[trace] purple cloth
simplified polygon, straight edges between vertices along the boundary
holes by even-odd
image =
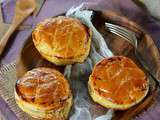
[[[78,5],[83,2],[88,2],[89,9],[90,8],[96,10],[111,10],[126,16],[140,25],[144,28],[144,30],[150,34],[159,49],[160,47],[160,40],[159,42],[160,36],[160,24],[159,24],[151,17],[145,13],[137,6],[130,0],[66,0],[46,0],[46,1],[41,10],[38,16],[34,18],[32,17],[28,18],[25,22],[24,24],[28,24],[33,25],[33,28],[39,22],[46,18],[54,16],[63,13],[69,9],[70,7]],[[11,37],[11,41],[8,45],[2,60],[2,64],[7,64],[11,62],[16,59],[21,48],[24,42],[31,33],[32,29],[25,29],[27,30],[17,31],[17,34]],[[150,111],[144,112],[141,116],[136,118],[138,120],[159,120],[160,110],[160,104],[156,102],[156,107],[155,105],[152,111]],[[14,9],[14,1],[3,5],[3,9],[5,21],[8,23],[10,22],[14,13],[12,12]],[[8,120],[13,120],[17,119],[13,112],[12,112],[1,98],[0,99],[0,109],[2,113]]]

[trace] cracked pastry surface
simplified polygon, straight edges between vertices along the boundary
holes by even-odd
[[[15,91],[15,98],[17,103],[21,109],[29,114],[33,117],[38,118],[52,119],[61,120],[65,120],[67,117],[71,107],[72,103],[72,96],[69,84],[68,82],[61,73],[54,69],[46,68],[40,67],[42,68],[36,68],[32,70],[27,72],[23,77],[16,82]]]
[[[95,65],[91,75],[90,76],[88,85],[90,94],[94,101],[102,105],[103,106],[108,108],[119,109],[123,110],[129,108],[138,103],[147,95],[149,87],[149,83],[148,82],[147,77],[143,71],[129,58],[121,56],[114,56],[116,57],[106,58],[102,60]]]
[[[47,19],[37,25],[32,34],[33,41],[35,46],[42,56],[49,61],[58,65],[61,65],[72,64],[76,62],[82,62],[85,60],[89,53],[91,41],[91,33],[90,29],[80,22],[78,19],[64,16],[57,16],[59,17],[51,18]]]

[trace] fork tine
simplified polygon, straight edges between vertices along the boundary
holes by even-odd
[[[136,48],[137,46],[137,42],[135,34],[131,31],[126,29],[126,28],[116,25],[114,25],[110,23],[105,23],[106,27],[111,31],[109,32],[113,32],[113,33],[118,35],[128,40],[131,44],[135,45]]]
[[[123,33],[115,29],[109,28],[110,32],[114,33],[114,34],[118,35],[123,38],[125,39],[132,44],[134,44],[134,43],[130,38],[130,37]]]
[[[120,30],[122,29],[116,28],[112,28],[108,27],[109,30],[117,31],[119,33],[123,35],[128,38],[131,38],[134,36],[123,31]],[[129,40],[130,40],[131,39],[129,39]]]
[[[132,37],[133,37],[133,33],[130,31],[122,27],[115,25],[107,24],[105,25],[109,28],[115,29],[120,32],[123,32],[121,33],[127,36]]]
[[[120,29],[112,28],[108,28],[110,32],[111,32],[120,36],[121,37],[125,38],[125,39],[137,48],[137,42],[136,37],[133,33],[133,35],[129,35],[124,32],[125,31],[120,31]]]
[[[121,32],[120,32],[117,30],[110,28],[109,27],[109,31],[122,37],[130,41],[129,37],[124,34]]]
[[[105,23],[105,25],[109,27],[121,29],[119,30],[123,31],[128,34],[132,35],[133,32],[129,30],[126,29],[126,28],[116,25],[109,23]]]
[[[124,32],[122,33],[128,36],[132,36],[132,32],[131,34],[128,30],[127,32],[125,31],[121,28],[119,28],[115,26],[116,27],[112,26],[106,26],[109,28],[115,29],[119,31],[120,32]]]

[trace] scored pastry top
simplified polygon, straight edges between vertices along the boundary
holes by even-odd
[[[56,109],[62,107],[66,100],[70,98],[71,96],[71,92],[68,81],[65,79],[61,73],[53,69],[47,68],[43,68],[36,68],[32,70],[27,72],[22,78],[17,81],[16,86],[16,92],[20,99],[31,104],[37,105],[44,108]]]
[[[92,87],[93,87],[95,92],[101,96],[103,96],[105,99],[110,101],[115,104],[131,104],[135,103],[144,96],[145,96],[148,90],[148,81],[146,76],[144,72],[130,59],[126,57],[120,56],[115,56],[117,57],[106,58],[95,65],[97,66],[95,66],[91,76],[90,76]]]
[[[90,38],[89,29],[84,25],[77,19],[63,16],[58,16],[58,17],[46,19],[44,22],[39,23],[35,29],[32,34],[34,44],[41,54],[43,54],[47,56],[54,57],[58,59],[71,59],[78,58],[86,54],[88,48],[89,38]]]

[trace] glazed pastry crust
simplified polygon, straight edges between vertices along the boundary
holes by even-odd
[[[90,76],[88,84],[90,94],[94,101],[98,103],[107,108],[117,109],[124,110],[129,108],[137,104],[147,95],[149,88],[149,84],[146,76],[144,72],[130,59],[126,57],[120,56],[115,56],[117,57],[106,58],[102,60],[95,65],[92,73]]]
[[[67,117],[69,113],[72,103],[72,96],[68,81],[67,81],[61,73],[53,69],[47,68],[36,68],[32,70],[27,72],[23,77],[16,82],[15,93],[15,98],[18,105],[21,109],[31,115],[32,117],[37,118],[44,118],[51,119],[56,118],[56,120],[65,120]]]
[[[48,60],[49,61],[58,65],[61,65],[72,64],[76,62],[82,62],[85,60],[89,53],[91,41],[91,31],[77,19],[63,16],[58,16],[58,17],[46,19],[44,22],[39,23],[35,29],[32,34],[33,41],[35,46],[42,56]]]

